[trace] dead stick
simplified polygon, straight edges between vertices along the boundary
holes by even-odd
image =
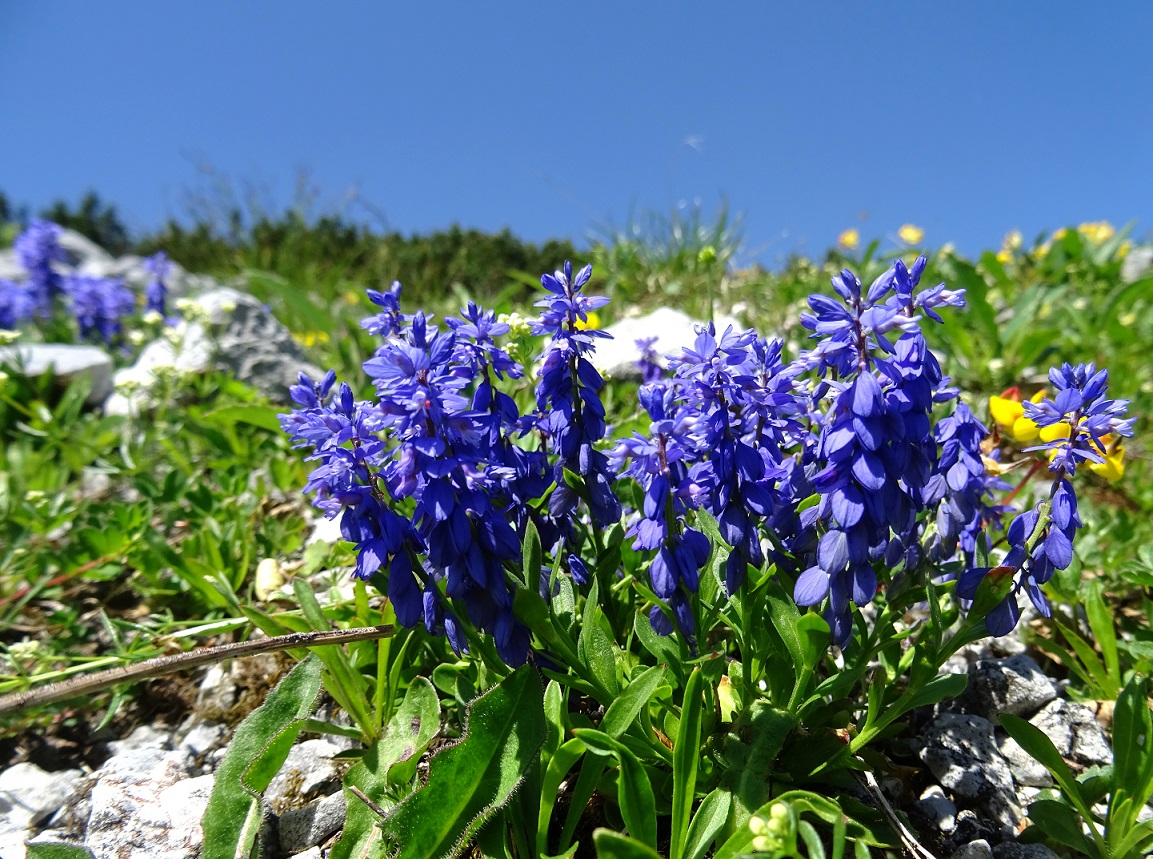
[[[154,658],[131,665],[119,667],[50,684],[40,688],[0,696],[0,715],[29,707],[51,703],[76,696],[100,691],[112,686],[238,657],[242,657],[297,648],[350,643],[388,637],[393,634],[393,625],[351,629],[294,633],[263,639],[213,646],[175,655]]]

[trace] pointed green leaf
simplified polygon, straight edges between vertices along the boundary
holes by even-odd
[[[591,729],[577,729],[573,732],[592,752],[612,756],[619,762],[618,799],[622,818],[631,835],[655,850],[656,844],[656,817],[654,793],[646,771],[635,754],[620,742],[597,730]]]
[[[694,816],[686,837],[682,859],[702,859],[713,841],[722,830],[727,820],[732,802],[732,795],[722,788],[718,788],[705,797]]]
[[[596,829],[594,833],[594,843],[598,859],[661,859],[660,855],[652,848],[639,841],[624,835],[605,829]]]
[[[701,750],[700,746],[704,700],[704,685],[702,672],[699,667],[693,671],[685,688],[679,728],[673,752],[673,790],[670,855],[671,859],[680,859],[684,848],[694,800],[698,766]]]
[[[655,666],[647,669],[628,683],[624,691],[610,704],[601,722],[600,729],[613,738],[619,738],[637,718],[642,709],[646,706],[663,681],[665,670],[663,666]]]
[[[1076,850],[1085,855],[1093,855],[1093,845],[1082,832],[1080,815],[1074,808],[1060,801],[1043,799],[1029,804],[1029,818],[1048,837]]]
[[[1117,805],[1122,797],[1129,797],[1135,800],[1133,807],[1134,816],[1141,806],[1148,802],[1153,791],[1153,719],[1147,701],[1147,679],[1134,676],[1121,692],[1114,709],[1113,738],[1113,747],[1118,750],[1114,763],[1114,794],[1111,808]],[[1132,826],[1136,819],[1126,822]]]

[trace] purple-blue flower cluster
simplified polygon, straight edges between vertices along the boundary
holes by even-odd
[[[136,311],[136,298],[121,279],[96,277],[73,273],[61,274],[53,264],[69,262],[67,254],[59,242],[62,230],[57,224],[34,219],[15,241],[17,256],[28,277],[22,284],[0,279],[0,329],[14,329],[37,318],[48,318],[58,308],[66,311],[75,319],[81,339],[98,340],[110,345],[122,336],[125,319]],[[163,282],[169,263],[161,252],[145,262],[145,267],[154,277],[147,290],[148,309],[164,313],[164,297],[167,292]]]
[[[502,660],[518,666],[530,655],[530,634],[514,610],[517,588],[523,588],[521,545],[531,526],[580,585],[589,577],[586,545],[625,516],[633,550],[647,555],[651,626],[663,635],[676,629],[695,648],[700,581],[715,548],[722,553],[725,590],[734,595],[750,570],[772,563],[793,578],[796,603],[822,607],[836,645],[848,646],[853,634],[853,607],[869,604],[902,564],[907,576],[959,577],[956,594],[970,600],[987,571],[974,565],[992,549],[987,533],[1011,512],[995,498],[1007,487],[981,446],[988,432],[949,384],[919,327],[924,316],[940,323],[939,308],[964,306],[963,291],[919,287],[927,263],[922,256],[910,267],[898,260],[867,289],[846,269],[831,280],[838,299],[814,294],[801,324],[813,332],[814,348],[785,364],[781,340],[760,339],[754,332],[701,326],[693,345],[668,358],[666,375],[650,340],[639,341],[645,378],[638,397],[649,419],[649,432],[622,438],[607,456],[603,379],[591,360],[601,332],[584,327],[605,298],[585,295],[592,269],[565,267],[540,279],[547,293],[531,332],[547,339],[535,381],[535,412],[522,413],[513,394],[525,371],[500,345],[510,326],[471,302],[440,329],[424,313],[402,314],[400,283],[368,295],[379,311],[361,324],[382,342],[363,368],[376,386],[376,400],[360,402],[331,375],[293,387],[297,410],[281,417],[285,429],[317,463],[306,488],[326,515],[341,515],[342,533],[357,544],[359,577],[387,574],[385,588],[400,623],[444,634],[459,653],[468,649],[473,629],[491,635]],[[1041,611],[1048,611],[1040,586],[1070,562],[1079,519],[1071,478],[1078,463],[1103,461],[1108,438],[1133,434],[1125,402],[1105,399],[1106,374],[1090,365],[1065,366],[1051,374],[1055,398],[1024,406],[1052,454],[1053,486],[1047,501],[1011,520],[1004,566],[1015,570],[1014,592],[986,619],[990,630],[1001,635],[1018,621],[1017,591],[1024,588]],[[619,477],[635,481],[637,510],[622,508]],[[721,544],[714,547],[706,536],[706,511],[717,523]],[[934,409],[955,401],[950,414],[934,423]],[[540,596],[552,596],[542,570]]]
[[[1048,498],[1016,517],[1007,530],[1007,554],[998,567],[1015,571],[1011,592],[985,619],[990,633],[1003,636],[1015,627],[1020,617],[1019,592],[1025,590],[1037,611],[1047,617],[1052,613],[1041,587],[1057,572],[1072,563],[1075,533],[1081,526],[1076,495],[1070,480],[1080,462],[1105,462],[1106,436],[1132,437],[1134,418],[1125,418],[1129,401],[1107,399],[1108,372],[1091,364],[1065,364],[1050,371],[1049,378],[1057,396],[1025,405],[1025,416],[1041,427],[1042,444],[1028,449],[1048,452],[1053,479]],[[956,591],[961,598],[972,599],[990,568],[972,567],[961,576]]]
[[[58,243],[63,229],[55,223],[36,219],[30,222],[28,226],[17,238],[14,245],[18,258],[28,277],[28,289],[37,310],[41,315],[47,315],[54,301],[64,294],[63,277],[51,266],[55,262],[68,263],[67,251]]]
[[[657,552],[648,569],[653,592],[670,606],[678,626],[691,644],[694,640],[695,628],[691,596],[698,591],[700,571],[712,552],[707,536],[685,524],[685,513],[699,505],[702,490],[688,466],[697,456],[690,440],[693,417],[687,410],[677,408],[675,388],[654,384],[641,387],[640,402],[652,420],[649,439],[637,434],[619,441],[613,453],[614,464],[625,474],[637,480],[644,493],[643,506],[630,523],[626,536],[634,538],[633,550]],[[672,624],[658,605],[650,611],[650,623],[661,634],[671,634]]]
[[[820,496],[816,516],[796,524],[817,530],[815,550],[800,557],[809,563],[796,581],[795,598],[799,605],[814,605],[829,597],[825,616],[836,644],[847,645],[852,633],[851,603],[862,606],[872,601],[878,590],[877,563],[896,554],[917,557],[918,516],[928,505],[927,488],[937,460],[937,443],[933,437],[930,416],[934,403],[951,397],[940,368],[918,328],[918,309],[938,320],[934,306],[962,303],[962,296],[939,287],[913,295],[926,263],[921,256],[910,270],[900,259],[865,291],[857,277],[847,270],[832,279],[842,303],[816,294],[808,300],[813,313],[802,316],[802,324],[820,337],[817,347],[796,364],[833,377],[817,387],[833,392],[829,409],[820,415],[817,443],[806,451],[812,486]],[[812,546],[813,541],[792,533],[791,541]]]
[[[549,514],[558,527],[560,539],[568,543],[568,531],[579,501],[577,490],[566,481],[565,470],[573,472],[584,479],[590,515],[595,526],[606,527],[621,520],[622,507],[613,490],[615,476],[604,453],[594,446],[606,436],[605,410],[599,394],[605,382],[589,359],[597,339],[609,336],[602,331],[580,327],[578,323],[587,322],[589,313],[607,303],[608,299],[600,296],[586,296],[582,290],[591,277],[592,265],[586,265],[574,277],[571,264],[566,262],[562,270],[542,276],[541,283],[550,295],[535,305],[544,308],[538,320],[531,325],[533,334],[550,338],[541,360],[541,369],[535,393],[540,416],[536,426],[548,440],[550,449],[556,458],[553,467],[554,486],[548,504]],[[569,558],[569,570],[582,584],[586,568],[577,555]]]

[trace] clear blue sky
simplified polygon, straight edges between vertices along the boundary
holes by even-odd
[[[489,231],[507,226],[529,240],[560,236],[579,240],[598,224],[624,225],[632,214],[699,200],[711,211],[723,197],[745,216],[745,255],[770,263],[791,251],[822,253],[850,225],[869,237],[892,236],[905,221],[924,226],[928,246],[952,241],[965,253],[996,246],[1007,229],[1019,228],[1029,239],[1040,231],[1086,220],[1136,221],[1139,237],[1153,227],[1153,65],[1149,59],[1153,4],[1134,1],[1091,6],[1064,2],[883,3],[519,2],[102,2],[0,3],[0,191],[37,209],[60,197],[74,201],[90,187],[118,206],[131,229],[145,229],[186,213],[190,192],[208,190],[201,164],[281,206],[292,199],[298,171],[307,170],[321,193],[321,208],[335,208],[353,191],[403,233],[431,231],[455,222]]]

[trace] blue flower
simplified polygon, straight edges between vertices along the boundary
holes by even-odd
[[[32,220],[27,227],[16,239],[14,248],[21,263],[28,275],[29,291],[41,313],[46,315],[53,301],[65,294],[63,278],[52,267],[53,262],[69,262],[67,254],[58,241],[64,230],[58,225],[44,220]]]
[[[0,278],[0,330],[15,330],[19,325],[33,317],[36,307],[36,302],[25,285],[5,280]]]
[[[163,317],[167,317],[166,302],[168,291],[165,281],[172,265],[164,251],[160,251],[143,261],[144,268],[152,276],[145,289],[146,303],[146,311],[151,311],[159,314]]]
[[[652,420],[649,439],[638,434],[619,441],[613,453],[613,465],[638,481],[644,493],[642,508],[630,523],[625,535],[634,538],[633,550],[657,552],[648,569],[653,593],[671,606],[681,631],[694,649],[695,626],[689,599],[699,589],[699,572],[710,556],[711,548],[705,535],[685,524],[685,512],[698,505],[702,492],[687,464],[696,456],[690,437],[692,418],[686,411],[677,409],[675,389],[658,384],[641,387],[640,400]],[[667,634],[672,628],[658,621],[653,627]]]
[[[1012,592],[986,616],[986,624],[992,635],[1005,635],[1015,627],[1021,614],[1017,594],[1024,589],[1037,610],[1047,618],[1051,611],[1041,588],[1057,570],[1067,568],[1072,561],[1075,535],[1081,526],[1076,495],[1069,477],[1074,475],[1078,462],[1104,462],[1106,435],[1131,436],[1134,419],[1125,417],[1129,401],[1106,398],[1108,374],[1104,369],[1098,371],[1093,364],[1065,364],[1050,371],[1049,378],[1057,394],[1036,404],[1025,404],[1025,416],[1039,425],[1044,443],[1031,449],[1051,452],[1050,469],[1054,476],[1049,498],[1014,518],[1007,532],[1008,552],[998,568],[1014,572]],[[989,568],[971,568],[961,575],[956,591],[960,597],[971,601]]]
[[[111,344],[121,332],[123,319],[135,310],[135,297],[120,279],[100,278],[72,275],[66,281],[65,288],[71,302],[71,311],[77,321],[81,338],[102,340],[106,344]]]
[[[606,527],[619,521],[622,512],[620,503],[612,490],[613,474],[605,455],[593,446],[604,437],[606,430],[604,407],[599,395],[604,380],[586,356],[594,349],[594,339],[609,337],[604,331],[577,328],[577,323],[587,321],[589,312],[606,304],[607,298],[583,295],[582,289],[591,277],[592,266],[586,265],[573,277],[571,263],[566,262],[562,270],[541,277],[541,283],[551,295],[537,302],[536,306],[545,308],[531,328],[534,334],[551,336],[551,340],[543,356],[536,393],[537,407],[542,415],[537,426],[548,439],[552,450],[558,457],[554,470],[555,487],[549,500],[549,514],[560,523],[570,522],[578,502],[577,494],[563,478],[566,469],[582,476],[588,491],[590,513],[595,526]]]

